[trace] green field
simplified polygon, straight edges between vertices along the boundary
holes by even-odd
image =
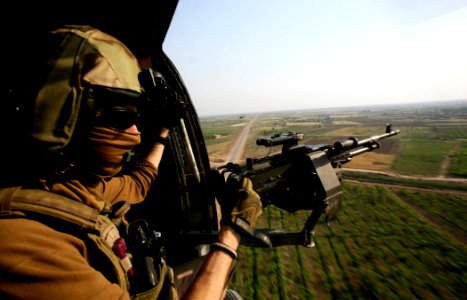
[[[435,140],[405,140],[401,142],[400,153],[395,161],[394,170],[402,174],[411,175],[429,175],[434,176],[439,174],[440,164],[448,154],[449,151],[453,148],[454,142]]]
[[[456,145],[456,147],[457,151],[454,151],[449,167],[449,172],[452,176],[463,177],[467,177],[467,141],[463,141]]]
[[[343,171],[343,207],[336,220],[329,227],[322,216],[315,230],[315,247],[285,246],[268,249],[243,246],[239,248],[239,258],[230,286],[247,299],[464,299],[467,294],[467,217],[467,183],[467,102],[455,105],[380,109],[260,114],[250,133],[245,150],[245,157],[261,157],[280,152],[280,147],[269,148],[256,146],[256,139],[285,131],[297,131],[305,134],[304,143],[311,144],[325,143],[329,144],[352,136],[360,139],[383,133],[386,123],[392,123],[394,128],[401,130],[400,134],[382,141],[380,149],[357,157],[343,167],[354,169],[369,168],[379,173]],[[221,150],[234,139],[241,122],[247,122],[255,116],[246,115],[242,120],[232,117],[208,125],[202,121],[204,134],[218,137],[209,140],[208,151],[222,158]],[[259,221],[258,227],[300,232],[310,212],[300,211],[292,214],[268,205]]]
[[[242,246],[239,250],[239,259],[231,286],[235,290],[240,291],[245,299],[462,299],[467,292],[467,283],[466,220],[463,216],[466,209],[466,197],[456,196],[446,197],[442,194],[413,192],[405,190],[400,197],[386,188],[363,186],[345,183],[344,188],[344,207],[337,220],[327,226],[322,219],[315,232],[316,247],[312,248],[297,246],[284,246],[271,249],[253,248]],[[265,209],[265,225],[281,226],[287,223],[287,230],[299,231],[307,216],[304,211],[292,216],[272,207]]]

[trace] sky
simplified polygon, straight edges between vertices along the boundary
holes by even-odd
[[[180,0],[170,28],[163,46],[164,50],[177,67],[194,103],[198,115],[246,114],[260,112],[422,102],[467,99],[467,0],[240,0]]]

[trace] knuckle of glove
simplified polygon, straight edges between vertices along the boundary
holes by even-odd
[[[241,197],[242,197],[238,204],[231,213],[233,218],[237,217],[241,218],[250,224],[251,228],[255,226],[256,220],[262,213],[262,203],[258,194],[252,190],[248,191],[243,191]]]
[[[241,201],[247,200],[249,196],[249,191],[242,189],[241,188],[238,192],[238,199],[239,203]]]

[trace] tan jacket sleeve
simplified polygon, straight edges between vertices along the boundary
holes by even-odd
[[[3,252],[0,256],[0,299],[74,299],[78,300],[107,299],[130,299],[130,296],[117,285],[110,282],[99,272],[94,269],[88,264],[86,249],[83,241],[70,235],[56,231],[49,227],[36,221],[20,218],[0,219],[0,229],[2,236],[0,240],[0,248]]]
[[[124,200],[130,204],[136,204],[142,202],[145,198],[152,184],[156,180],[158,169],[152,164],[143,158],[142,160],[135,169],[130,172],[126,175],[114,177],[104,184],[101,185],[103,198],[108,202],[113,204]]]

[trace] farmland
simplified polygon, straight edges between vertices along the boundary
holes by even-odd
[[[359,139],[384,133],[386,123],[392,123],[394,128],[400,129],[400,134],[381,142],[381,149],[356,157],[344,166],[342,208],[336,219],[329,224],[322,217],[315,229],[315,247],[283,246],[270,249],[240,246],[238,262],[230,285],[246,299],[462,299],[467,292],[467,238],[466,225],[467,202],[467,102],[452,104],[343,110],[290,112],[248,115],[241,119],[235,116],[227,116],[214,119],[201,120],[203,131],[213,137],[207,144],[210,157],[214,166],[222,162],[242,124],[256,117],[243,157],[260,157],[281,151],[279,147],[268,148],[256,146],[255,139],[285,131],[304,132],[306,144],[330,143],[353,136]],[[302,210],[290,213],[273,206],[266,206],[257,228],[272,228],[296,232],[301,230],[310,213]]]
[[[465,197],[454,195],[447,196],[431,192],[415,192],[403,189],[398,192],[376,186],[366,186],[344,183],[343,208],[337,220],[328,225],[320,221],[315,231],[315,247],[291,246],[269,249],[241,247],[239,253],[240,258],[233,279],[232,287],[243,292],[245,299],[355,299],[459,299],[466,293],[465,271],[467,267],[466,252],[466,223],[462,212],[466,211]],[[300,231],[308,215],[303,212],[292,216],[269,206],[265,211],[268,226],[284,228],[295,231]],[[433,202],[440,204],[432,207]]]

